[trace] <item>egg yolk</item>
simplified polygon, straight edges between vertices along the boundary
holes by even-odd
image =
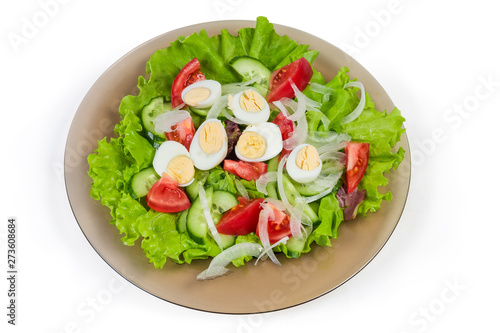
[[[257,133],[252,131],[245,131],[238,140],[236,147],[241,155],[249,159],[253,159],[262,157],[266,151],[267,147],[266,141],[265,141],[264,137]]]
[[[199,138],[199,144],[201,149],[207,154],[212,154],[218,152],[222,148],[224,135],[223,136],[222,128],[219,123],[215,122],[207,122],[198,130],[200,131]]]
[[[315,147],[309,145],[300,149],[295,160],[296,165],[302,170],[310,171],[316,169],[320,164],[320,160],[319,155]]]
[[[203,87],[200,87],[189,90],[184,96],[184,99],[185,103],[192,106],[196,106],[200,103],[204,101],[209,97],[211,93],[210,89]]]
[[[259,94],[252,90],[246,90],[241,96],[239,101],[240,105],[241,108],[246,111],[252,113],[262,111],[264,108],[264,104],[267,102]]]
[[[194,178],[195,171],[193,163],[189,157],[183,155],[179,155],[171,160],[167,167],[167,174],[178,184],[183,184],[187,183]]]

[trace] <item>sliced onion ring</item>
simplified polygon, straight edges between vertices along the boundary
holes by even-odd
[[[168,132],[175,131],[171,128],[178,123],[186,119],[191,117],[190,113],[185,110],[172,110],[161,114],[154,118],[153,121],[155,127],[155,131],[159,133]]]
[[[365,95],[365,91],[364,87],[362,83],[358,81],[353,81],[355,82],[349,82],[344,85],[343,89],[350,87],[356,87],[360,89],[361,93],[360,101],[356,108],[349,114],[342,118],[340,122],[341,126],[351,122],[357,118],[362,112],[365,106],[366,100]]]
[[[234,178],[234,181],[236,188],[242,197],[248,201],[250,198],[247,190],[241,181],[236,178]]]
[[[268,172],[263,174],[255,181],[256,189],[260,192],[266,195],[268,195],[267,188],[268,183],[272,182],[276,182],[277,173],[275,172]]]
[[[208,112],[206,118],[207,119],[217,118],[223,110],[227,107],[228,103],[228,97],[227,95],[223,95],[215,101],[215,102],[211,107]]]
[[[315,101],[309,98],[298,89],[294,83],[291,84],[292,88],[294,91],[299,105],[301,105],[301,103],[304,103],[304,106],[306,110],[307,110],[320,111],[317,109],[321,107],[321,103]]]
[[[269,238],[268,227],[269,221],[274,221],[275,217],[274,218],[274,213],[272,209],[268,204],[262,203],[261,205],[263,209],[260,212],[259,216],[258,229],[259,237],[264,248],[264,251],[273,262],[278,265],[281,265],[272,250]]]
[[[203,210],[206,221],[210,231],[214,239],[221,250],[223,249],[222,242],[222,240],[216,228],[210,212],[210,209],[206,195],[206,193],[201,183],[198,183],[199,196],[201,205]]]
[[[226,274],[231,271],[225,267],[234,260],[238,259],[245,256],[260,257],[264,249],[261,245],[256,243],[245,242],[243,243],[239,243],[232,246],[223,251],[213,258],[209,265],[209,267],[197,276],[197,280],[201,281],[215,278]]]
[[[322,94],[330,94],[335,92],[336,91],[332,88],[325,85],[320,84],[315,82],[311,82],[310,85],[312,91],[315,92]]]
[[[287,236],[285,236],[273,244],[269,246],[269,248],[263,250],[263,251],[259,257],[257,259],[255,263],[256,266],[259,260],[262,260],[263,257],[267,255],[270,250],[272,253],[272,249],[280,245],[280,244],[284,244],[288,241],[289,237]],[[278,260],[278,265],[282,265],[279,262]]]

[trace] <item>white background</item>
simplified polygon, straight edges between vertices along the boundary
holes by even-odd
[[[496,3],[488,0],[464,1],[397,0],[329,1],[252,1],[234,0],[168,1],[27,0],[23,1],[3,1],[0,6],[1,80],[1,174],[2,179],[0,229],[2,271],[6,272],[7,217],[18,219],[19,260],[17,326],[7,325],[7,283],[3,272],[0,285],[0,325],[10,332],[127,332],[131,331],[244,332],[306,332],[320,327],[339,332],[489,332],[498,330],[500,275],[498,271],[499,236],[497,163],[500,90],[500,24]],[[377,78],[403,113],[413,156],[412,183],[405,211],[395,232],[380,254],[360,273],[340,288],[307,304],[265,315],[243,316],[214,314],[183,308],[158,299],[129,284],[109,267],[90,246],[77,225],[68,203],[61,171],[66,137],[74,114],[85,94],[97,78],[114,62],[136,46],[162,33],[187,25],[224,19],[254,19],[260,15],[267,16],[271,22],[298,28],[345,49]],[[35,22],[40,26],[29,34],[23,26]],[[13,35],[25,39],[19,44],[12,42]]]

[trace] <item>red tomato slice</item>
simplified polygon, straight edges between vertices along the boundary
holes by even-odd
[[[146,196],[147,205],[152,209],[159,212],[172,213],[179,212],[189,208],[191,204],[186,194],[183,189],[179,188],[172,178],[165,174],[153,185]]]
[[[219,233],[227,235],[245,235],[256,231],[259,218],[259,214],[262,208],[261,205],[264,199],[262,197],[257,199],[253,199],[248,202],[244,201],[223,214],[219,222],[216,227]]]
[[[191,143],[195,133],[195,129],[194,124],[191,117],[189,117],[173,126],[172,127],[173,131],[165,133],[168,140],[176,141],[184,145],[189,152]]]
[[[294,122],[286,118],[284,114],[281,111],[272,122],[272,123],[276,124],[279,128],[282,136],[283,141],[289,138],[289,136],[293,133],[295,126],[294,127]]]
[[[268,204],[272,209],[275,217],[274,221],[267,220],[268,225],[267,227],[269,238],[270,244],[274,244],[281,239],[287,236],[290,237],[291,235],[290,222],[290,218],[287,214],[270,204]],[[257,236],[259,236],[259,229],[261,227],[257,224],[256,231]],[[258,222],[261,223],[261,221]]]
[[[224,160],[223,169],[239,177],[249,181],[256,180],[263,174],[267,172],[268,164],[261,162],[248,162],[228,160]]]
[[[276,124],[279,128],[282,136],[282,140],[284,141],[288,139],[292,134],[295,128],[294,122],[286,118],[284,114],[281,111],[272,122],[272,123]],[[290,150],[283,149],[280,155],[279,160],[281,160],[284,156],[289,154],[292,151]]]
[[[357,187],[362,178],[365,173],[367,167],[369,155],[369,143],[352,142],[348,142],[345,148],[346,158],[347,163],[346,174],[346,182],[347,192],[350,193],[354,191]]]
[[[183,89],[197,81],[204,80],[206,79],[204,75],[200,69],[200,63],[197,58],[194,58],[184,66],[174,80],[172,85],[171,94],[171,103],[173,108],[177,107],[183,103],[181,96]]]
[[[293,98],[295,94],[291,86],[290,81],[294,83],[300,91],[304,90],[308,84],[313,74],[312,67],[306,59],[302,57],[287,65],[273,72],[270,81],[270,91],[267,97],[269,103],[280,99],[284,97]]]

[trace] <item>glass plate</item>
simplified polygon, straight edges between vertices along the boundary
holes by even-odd
[[[342,224],[339,230],[339,239],[332,241],[333,247],[314,247],[312,251],[298,259],[288,259],[279,256],[282,266],[275,265],[269,260],[253,266],[253,261],[240,268],[232,268],[232,273],[222,278],[200,282],[195,277],[208,266],[210,260],[199,260],[190,265],[180,265],[168,261],[162,270],[155,269],[143,253],[139,241],[132,247],[123,245],[117,228],[109,223],[109,209],[90,197],[91,178],[87,174],[88,169],[87,156],[96,149],[98,140],[113,136],[113,127],[119,120],[118,106],[123,96],[139,93],[136,87],[138,76],[145,75],[146,62],[157,49],[166,47],[180,35],[187,36],[204,28],[210,36],[219,34],[223,28],[235,36],[240,28],[255,27],[255,21],[218,21],[185,27],[161,35],[137,47],[113,64],[94,84],[84,98],[74,117],[67,140],[65,156],[65,179],[68,197],[75,217],[83,233],[97,253],[116,271],[133,284],[147,292],[162,299],[182,306],[210,312],[239,314],[246,313],[258,313],[287,308],[312,300],[340,286],[367,265],[381,249],[392,234],[402,214],[409,189],[410,175],[410,154],[407,136],[403,134],[399,145],[406,150],[406,158],[396,171],[388,174],[389,184],[385,189],[393,192],[392,202],[383,202],[380,212]],[[320,52],[314,63],[315,68],[322,73],[328,82],[342,66],[349,66],[351,77],[359,79],[371,95],[379,110],[393,110],[394,106],[388,95],[371,74],[352,58],[338,48],[308,33],[292,28],[274,24],[277,34],[287,35],[301,44],[306,44]]]

